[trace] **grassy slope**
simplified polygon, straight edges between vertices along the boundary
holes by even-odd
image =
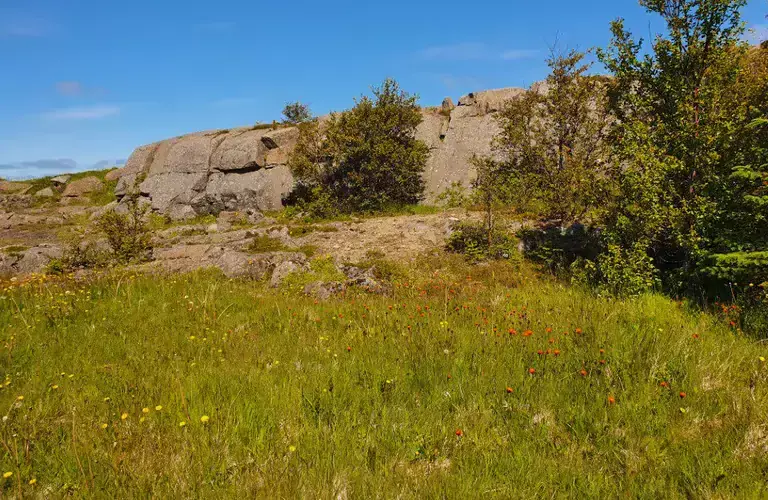
[[[701,497],[710,495],[755,497],[766,494],[768,434],[764,425],[768,416],[766,347],[735,335],[710,316],[693,313],[657,295],[613,303],[500,264],[467,269],[457,260],[420,261],[395,290],[395,298],[354,295],[324,303],[205,273],[164,279],[111,276],[88,284],[34,283],[5,292],[0,304],[1,372],[8,375],[0,400],[9,417],[1,427],[0,472],[14,472],[3,484],[7,493],[81,494],[114,497],[201,497],[239,496],[332,498],[345,492],[352,497],[477,497],[594,496]]]

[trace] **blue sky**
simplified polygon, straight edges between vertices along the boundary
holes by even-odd
[[[283,104],[294,99],[309,103],[316,115],[349,107],[354,97],[391,75],[408,91],[419,94],[423,105],[439,104],[445,95],[455,98],[470,91],[511,86],[527,86],[545,76],[547,47],[557,38],[561,47],[586,48],[608,42],[608,22],[621,15],[634,32],[645,37],[662,28],[658,20],[648,16],[635,0],[463,1],[449,0],[329,1],[278,1],[230,0],[226,2],[165,0],[118,2],[99,0],[0,0],[0,169],[0,176],[13,177],[47,174],[56,164],[37,160],[65,159],[74,161],[81,170],[100,161],[124,159],[139,145],[191,131],[239,126],[279,119]],[[744,12],[746,22],[764,34],[768,31],[768,0],[751,0]]]

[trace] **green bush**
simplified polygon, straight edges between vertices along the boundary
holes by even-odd
[[[114,209],[108,210],[97,219],[96,226],[105,236],[111,250],[112,258],[117,264],[125,264],[145,261],[150,258],[152,249],[152,234],[147,216],[149,205],[140,203],[137,196],[129,196],[126,205],[127,213],[119,213]]]
[[[472,261],[479,261],[487,258],[494,259],[511,259],[518,255],[516,238],[513,237],[502,231],[495,231],[489,241],[487,228],[480,224],[464,222],[455,225],[446,245],[447,249],[452,252],[464,254]]]
[[[313,216],[331,216],[339,213],[374,212],[388,208],[418,203],[423,197],[425,182],[422,176],[429,153],[428,147],[415,137],[416,127],[423,121],[416,97],[402,91],[394,80],[388,79],[378,88],[373,89],[373,99],[365,96],[358,100],[351,110],[332,115],[322,127],[316,119],[299,124],[299,142],[289,158],[289,166],[297,182],[295,191],[287,198],[287,202],[301,205]]]

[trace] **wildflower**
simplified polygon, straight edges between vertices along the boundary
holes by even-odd
[[[684,414],[688,411],[686,409],[681,407],[679,410],[682,414]]]
[[[696,340],[700,338],[700,335],[696,333],[692,335],[692,337],[695,341]]]
[[[680,392],[679,395],[680,398],[683,399],[688,395],[684,392]]]
[[[209,416],[205,415],[203,415],[200,419],[201,423],[206,424],[209,420]]]
[[[455,434],[458,437],[462,437],[464,434],[462,430],[460,429],[456,429]]]
[[[7,479],[11,477],[13,474],[14,473],[10,471],[3,473],[3,478]]]
[[[660,386],[665,388],[669,386],[668,382],[664,381],[661,381],[663,382],[660,382]]]
[[[142,409],[142,413],[147,414],[150,412],[150,409],[146,407]]]
[[[296,451],[296,446],[292,445],[288,447],[289,451],[290,452],[292,453]]]
[[[615,404],[615,398],[613,396],[609,396],[608,399],[608,403],[611,404]]]
[[[510,387],[507,387],[506,390],[507,393],[509,394],[514,392],[514,389]]]
[[[37,480],[33,478],[34,479],[31,479],[28,483],[30,486],[34,486],[37,482]]]
[[[19,395],[16,399],[18,400],[16,401],[22,401],[24,400],[24,396],[23,395]]]
[[[102,425],[101,423],[101,427],[102,429],[106,429],[108,428],[108,424],[107,423],[103,423]]]
[[[347,346],[347,352],[351,352],[352,349],[351,346]]]
[[[53,390],[57,390],[59,387],[58,385],[54,385],[51,387]]]
[[[761,355],[758,359],[761,363],[765,363],[766,362],[766,358],[762,356]]]
[[[156,411],[160,411],[164,408],[160,405],[157,405],[155,408]]]
[[[111,399],[110,397],[106,397],[102,400],[105,402],[109,402]]]
[[[587,371],[584,369],[583,368],[580,372],[580,373],[582,377],[586,377],[587,375]]]
[[[603,365],[606,364],[606,360],[600,360],[599,363]]]
[[[533,335],[533,331],[529,330],[526,330],[523,334],[524,337],[529,337]]]
[[[532,375],[536,373],[536,371],[533,367],[529,368],[528,372]]]
[[[179,427],[185,427],[187,425],[185,421],[181,421],[180,423],[179,421]]]
[[[121,420],[126,420],[128,417],[128,413],[122,413],[121,418]]]
[[[581,335],[582,333],[582,332],[581,328],[576,328],[575,332],[577,335]]]
[[[141,418],[140,416],[139,423],[143,423],[146,420],[145,417],[142,416]]]
[[[553,351],[553,353],[555,356],[559,356],[560,354],[560,350],[557,350],[557,349]]]

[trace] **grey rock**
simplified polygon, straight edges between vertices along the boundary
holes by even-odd
[[[55,194],[52,188],[48,187],[36,192],[34,196],[39,197],[46,198],[53,197]]]
[[[342,293],[346,290],[346,285],[343,283],[334,281],[330,282],[317,281],[308,284],[304,287],[303,292],[304,294],[320,300],[327,300],[333,296]]]
[[[79,197],[91,193],[100,191],[104,189],[104,183],[98,178],[93,176],[89,176],[70,182],[66,187],[63,193],[62,193],[64,197]]]
[[[63,185],[67,183],[70,180],[71,176],[69,175],[60,175],[55,177],[51,178],[51,182],[55,185]]]

